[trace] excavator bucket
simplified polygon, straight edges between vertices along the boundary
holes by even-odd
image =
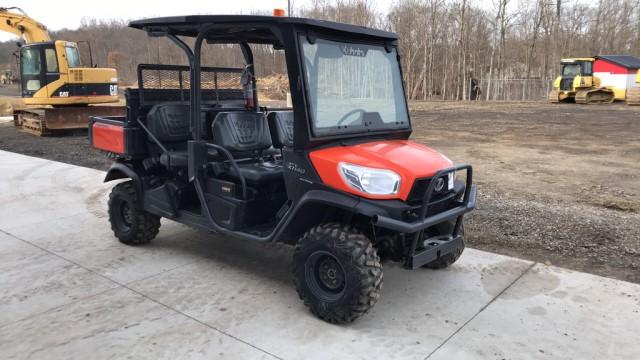
[[[14,124],[19,127],[24,131],[40,136],[46,135],[50,135],[56,132],[61,132],[65,130],[84,129],[88,128],[88,120],[90,116],[117,116],[126,114],[126,108],[122,106],[86,106],[82,107],[66,107],[14,110]]]

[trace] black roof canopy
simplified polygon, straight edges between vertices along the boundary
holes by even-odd
[[[293,25],[300,27],[335,33],[338,32],[347,37],[375,39],[385,41],[394,41],[398,39],[398,35],[391,32],[359,26],[314,19],[290,17],[262,16],[257,15],[191,15],[187,16],[163,17],[138,20],[130,22],[129,27],[144,30],[150,33],[157,32],[165,32],[169,34],[180,36],[195,37],[206,27],[211,26],[215,27],[207,37],[214,40],[233,40],[241,37],[248,42],[255,43],[273,43],[277,40],[270,28],[287,28]]]

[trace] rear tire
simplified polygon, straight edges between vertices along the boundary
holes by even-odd
[[[127,181],[119,184],[114,187],[110,193],[108,205],[109,221],[115,236],[123,243],[129,245],[140,245],[150,242],[158,234],[160,226],[160,217],[144,211],[138,201],[135,187],[133,181]]]
[[[364,235],[350,226],[337,223],[329,223],[314,227],[301,237],[294,252],[293,261],[294,280],[299,297],[315,316],[330,323],[342,324],[351,322],[368,312],[377,302],[383,279],[383,273],[379,258],[369,239]]]

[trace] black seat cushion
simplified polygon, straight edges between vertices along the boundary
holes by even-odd
[[[159,141],[168,142],[184,141],[191,138],[189,115],[189,105],[172,103],[166,104],[158,104],[153,106],[147,114],[147,126],[149,130]]]
[[[243,153],[257,151],[261,151],[270,147],[271,143],[266,116],[262,113],[243,111],[235,111],[233,112],[219,112],[213,121],[212,128],[213,143],[223,147],[232,153]]]
[[[272,141],[274,148],[293,147],[293,140],[294,136],[293,127],[294,120],[292,111],[275,111],[268,114],[268,122]]]
[[[246,163],[244,164],[238,164],[239,171],[248,183],[253,184],[263,184],[265,183],[283,179],[282,165],[271,163]],[[228,173],[231,177],[238,178],[237,173],[233,167],[230,167]]]

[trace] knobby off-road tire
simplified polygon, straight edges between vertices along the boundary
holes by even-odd
[[[378,299],[383,280],[383,272],[377,252],[367,237],[352,227],[337,223],[327,223],[312,228],[301,237],[296,247],[293,258],[293,270],[296,289],[300,298],[313,314],[325,321],[338,324],[351,322],[363,315],[374,306]]]
[[[129,245],[140,245],[150,242],[158,234],[160,226],[160,217],[149,213],[143,210],[137,199],[135,186],[132,181],[117,184],[112,190],[109,197],[108,206],[109,221],[112,229],[116,237],[123,243]]]
[[[443,269],[448,267],[456,262],[460,257],[463,252],[465,247],[464,241],[463,239],[462,245],[451,253],[444,255],[433,261],[422,266],[425,268],[434,269]],[[461,224],[460,231],[459,229],[460,235],[464,236],[464,224]],[[452,231],[452,225],[451,228],[447,230],[450,234]]]

